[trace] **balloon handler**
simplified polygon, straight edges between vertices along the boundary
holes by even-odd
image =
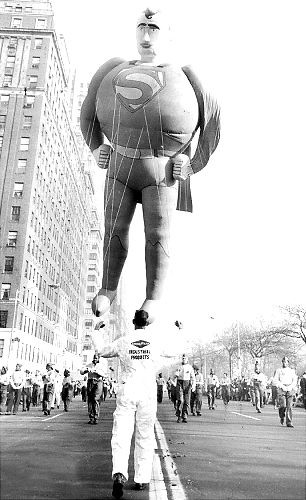
[[[206,93],[191,66],[180,67],[163,60],[162,53],[169,40],[169,25],[160,12],[146,9],[136,23],[136,39],[140,60],[126,61],[120,58],[110,59],[98,69],[91,81],[81,110],[80,123],[84,138],[101,168],[107,169],[107,173],[104,193],[105,231],[103,253],[103,274],[102,287],[91,304],[95,316],[102,316],[109,308],[115,297],[118,284],[128,251],[129,228],[137,203],[142,203],[145,237],[146,284],[146,298],[139,309],[147,311],[150,324],[154,319],[161,296],[169,261],[169,245],[171,221],[175,209],[192,212],[192,203],[190,189],[190,176],[204,168],[219,142],[219,108],[215,101]],[[190,143],[198,130],[198,140],[194,155],[190,159]]]

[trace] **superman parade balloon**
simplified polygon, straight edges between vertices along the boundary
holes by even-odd
[[[206,92],[190,66],[180,67],[163,61],[159,53],[169,28],[161,13],[146,9],[136,23],[136,39],[140,60],[128,61],[115,57],[101,66],[93,77],[81,110],[81,127],[84,138],[101,168],[107,168],[107,174],[104,194],[105,230],[103,253],[103,276],[102,287],[91,304],[95,316],[104,316],[115,296],[122,269],[127,256],[129,228],[137,203],[142,203],[145,237],[146,284],[146,296],[140,308],[148,312],[150,324],[154,319],[161,296],[169,261],[169,239],[172,215],[176,209],[192,212],[190,176],[204,168],[219,142],[219,109],[217,104]],[[194,155],[190,159],[190,144],[197,130],[199,134]]]

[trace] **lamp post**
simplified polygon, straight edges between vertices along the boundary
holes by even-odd
[[[240,324],[238,320],[237,325],[237,349],[238,367],[238,377],[241,378],[241,373],[242,369],[241,364],[241,354],[240,337]]]

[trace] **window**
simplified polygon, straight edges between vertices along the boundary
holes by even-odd
[[[15,37],[11,37],[9,41],[8,49],[9,48],[16,48],[17,46],[17,38]]]
[[[7,107],[9,102],[9,97],[11,96],[7,95],[1,95],[0,98],[0,107]]]
[[[27,151],[29,148],[30,138],[26,137],[21,137],[20,142],[20,151]]]
[[[89,259],[92,260],[96,260],[97,258],[97,254],[95,253],[90,253],[89,255]]]
[[[20,28],[22,25],[22,18],[13,17],[11,25],[12,28]]]
[[[36,75],[32,75],[30,76],[29,77],[29,88],[36,88],[38,80],[38,76]]]
[[[36,23],[35,28],[38,29],[44,29],[46,26],[46,19],[41,18],[37,18],[36,21]]]
[[[4,339],[0,339],[0,357],[3,357],[4,345]],[[8,311],[4,311],[2,312],[6,312]]]
[[[0,299],[3,300],[8,300],[10,296],[11,286],[11,284],[3,283],[1,286]]]
[[[32,116],[24,116],[23,119],[23,128],[26,129],[30,129],[32,124]]]
[[[11,273],[13,272],[14,262],[14,257],[12,256],[6,256],[5,259],[5,266],[4,271],[7,273]]]
[[[21,207],[19,206],[12,206],[11,211],[11,220],[17,222],[19,221],[20,217],[20,213]]]
[[[6,87],[10,87],[12,84],[12,75],[5,74],[3,80],[3,86]]]
[[[33,96],[27,95],[25,99],[25,102],[24,107],[26,108],[30,108],[34,107],[35,97],[36,96]]]
[[[40,61],[40,57],[34,56],[32,58],[32,68],[38,68],[39,66]]]
[[[90,319],[90,321],[88,320],[86,321],[85,322],[85,328],[88,329],[92,328],[93,324],[93,323]]]
[[[6,310],[0,310],[0,328],[5,328],[7,327],[8,311]],[[4,341],[0,339],[0,357],[2,357],[3,353],[3,343],[1,347],[1,345]]]
[[[8,56],[7,59],[6,64],[6,68],[13,68],[15,63],[15,56]]]
[[[22,12],[22,7],[20,6],[16,6],[15,9],[16,12]]]
[[[6,116],[7,115],[0,115],[0,130],[5,128]]]
[[[42,47],[43,39],[41,38],[35,38],[34,43],[34,48],[37,49],[41,49]]]
[[[14,191],[13,196],[17,198],[21,198],[23,194],[24,183],[19,182],[15,182],[14,185]]]
[[[18,232],[16,231],[9,231],[8,236],[7,246],[11,247],[15,247],[17,242],[17,236]]]
[[[25,7],[25,12],[28,13],[32,12],[32,7],[31,6],[29,7]]]
[[[96,287],[94,286],[87,286],[87,292],[90,293],[95,293],[96,289]]]
[[[25,159],[18,159],[17,167],[21,169],[25,169],[27,166],[27,160]]]
[[[3,138],[4,137],[0,136],[0,151],[2,149],[3,143]]]

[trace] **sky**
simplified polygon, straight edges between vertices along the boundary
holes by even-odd
[[[221,109],[221,137],[219,145],[205,169],[191,179],[194,214],[177,213],[173,226],[171,268],[168,276],[163,305],[165,314],[182,320],[193,333],[199,331],[208,336],[217,329],[236,321],[251,322],[257,318],[276,318],[279,305],[305,304],[306,267],[305,262],[305,179],[305,132],[306,98],[305,52],[306,38],[304,22],[306,9],[304,1],[256,0],[164,1],[161,6],[170,16],[172,31],[171,55],[182,65],[192,64],[204,86],[217,100]],[[106,2],[94,0],[53,0],[56,11],[56,28],[65,36],[71,61],[87,82],[103,62],[116,55],[132,60],[137,57],[135,41],[135,21],[140,11],[156,3],[133,1]],[[144,275],[140,271],[144,247],[141,214],[138,209],[131,231],[131,245],[125,274],[131,311],[139,308],[144,297]]]

